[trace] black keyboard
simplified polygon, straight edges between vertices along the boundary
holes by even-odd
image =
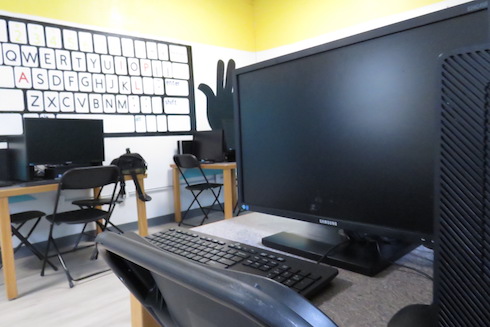
[[[272,279],[289,287],[305,297],[310,298],[325,288],[338,273],[337,269],[323,264],[319,264],[270,251],[197,232],[172,228],[167,230],[147,236],[147,240],[161,250],[173,253],[193,261],[215,267],[254,274]]]

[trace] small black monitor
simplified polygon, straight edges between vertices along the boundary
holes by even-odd
[[[224,133],[222,129],[218,130],[200,131],[194,133],[193,138],[193,148],[192,153],[200,160],[206,162],[221,162],[225,160],[225,150]]]
[[[23,122],[24,130],[23,135],[9,137],[9,148],[11,155],[12,178],[15,180],[28,181],[45,175],[34,168],[38,166],[53,167],[68,169],[75,166],[87,166],[100,165],[104,160],[104,136],[102,120],[82,119],[57,119],[35,118],[25,118]],[[65,171],[60,169],[59,173]]]
[[[104,159],[104,149],[103,126],[102,120],[68,119],[24,119],[24,132],[28,164],[48,164],[52,165],[72,163],[76,164],[97,163],[101,163]]]

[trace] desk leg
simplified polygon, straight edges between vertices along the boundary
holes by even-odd
[[[236,190],[236,185],[234,173],[234,169],[223,169],[224,181],[224,215],[225,219],[233,218],[234,197],[233,195]]]
[[[138,221],[138,229],[139,235],[143,236],[147,236],[148,234],[148,225],[146,209],[146,202],[139,199],[138,194],[136,194],[137,209]],[[144,182],[144,178],[142,175],[138,175],[137,178],[142,191],[143,193],[145,190]]]
[[[130,295],[131,319],[131,327],[155,327],[160,326],[147,311],[143,307],[139,301],[132,295]],[[138,229],[139,235],[144,236],[148,236],[148,226],[146,208],[146,202],[139,199],[138,195],[136,193],[136,197],[138,220]],[[144,177],[139,175],[138,176],[138,181],[141,188],[144,193]]]
[[[7,197],[2,197],[0,200],[0,242],[4,277],[7,296],[9,300],[16,298],[18,295],[16,280],[16,276],[14,256],[11,233],[11,223]]]
[[[130,296],[131,316],[131,327],[158,327],[160,326],[148,312],[144,309],[139,301],[131,294]]]
[[[181,208],[180,191],[180,174],[178,169],[176,168],[172,168],[173,180],[174,205],[174,209],[175,221],[177,222],[181,222],[182,218]]]
[[[234,169],[232,170],[231,171],[231,178],[232,196],[232,210],[234,209],[236,204],[237,204],[238,198],[238,194],[236,176],[236,170]]]

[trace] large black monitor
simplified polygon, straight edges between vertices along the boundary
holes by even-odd
[[[239,199],[245,209],[311,222],[311,238],[286,232],[263,239],[264,244],[314,259],[325,256],[328,263],[370,275],[374,275],[423,240],[430,242],[433,237],[434,213],[434,171],[440,97],[440,54],[464,46],[487,42],[489,21],[486,1],[475,1],[458,6],[239,69],[235,81],[235,104],[237,127],[237,152]]]
[[[16,170],[16,179],[25,180],[33,179],[32,173],[29,168],[37,165],[56,166],[64,166],[68,168],[72,166],[89,165],[100,165],[104,160],[104,141],[103,120],[81,119],[55,119],[33,118],[25,118],[23,122],[24,124],[24,134],[18,137],[14,137],[9,141],[9,145],[14,151],[14,155]]]

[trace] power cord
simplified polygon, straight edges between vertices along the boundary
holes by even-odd
[[[433,277],[427,273],[417,268],[416,268],[402,264],[397,263],[395,262],[390,263],[401,268],[404,268],[412,271],[432,281],[433,281]]]

